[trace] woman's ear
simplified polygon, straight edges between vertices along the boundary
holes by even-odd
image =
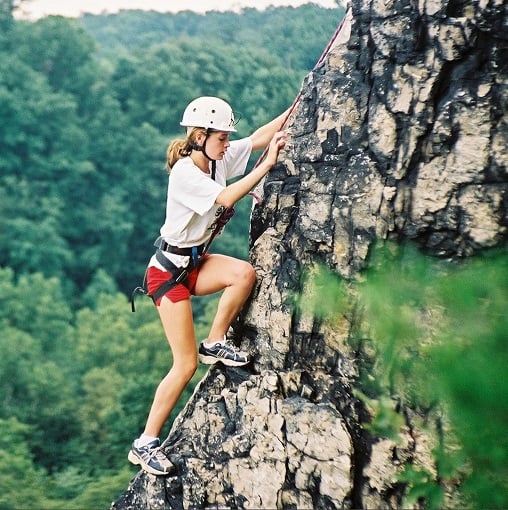
[[[206,136],[206,134],[202,131],[197,131],[194,136],[194,143],[200,146],[204,143]]]

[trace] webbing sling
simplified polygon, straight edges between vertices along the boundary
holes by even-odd
[[[185,285],[190,270],[195,266],[192,258],[187,268],[179,267],[174,264],[164,256],[161,250],[156,250],[156,259],[166,270],[172,274],[171,278],[159,286],[150,297],[155,303],[172,288],[181,283]]]
[[[151,297],[154,303],[155,303],[170,290],[177,285],[181,283],[185,286],[189,271],[196,266],[193,256],[191,259],[188,267],[178,267],[165,257],[160,249],[158,249],[155,254],[157,261],[173,276],[163,283],[151,294],[148,293],[146,278],[148,269],[145,272],[142,286],[139,286],[134,289],[131,295],[131,308],[132,312],[135,312],[135,295],[138,293]]]
[[[217,237],[228,222],[235,214],[234,208],[224,208],[216,220],[215,227],[208,241],[203,248],[199,247],[191,247],[189,267],[185,268],[176,266],[168,259],[163,254],[161,249],[157,250],[155,254],[158,262],[169,272],[172,274],[172,278],[163,283],[152,295],[148,294],[146,280],[148,268],[146,269],[142,286],[137,286],[133,291],[131,295],[131,310],[135,313],[135,297],[138,292],[151,297],[155,303],[158,299],[179,283],[183,283],[186,279],[190,270],[199,265],[199,260],[208,250],[213,240]],[[161,238],[156,239],[156,246],[159,248],[164,245],[160,242]]]

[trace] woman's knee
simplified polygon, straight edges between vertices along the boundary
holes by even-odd
[[[237,270],[237,275],[238,281],[242,284],[246,286],[251,287],[255,284],[256,278],[256,274],[254,269],[252,265],[248,262],[242,261]]]
[[[178,373],[180,378],[188,382],[192,378],[196,371],[198,366],[197,358],[193,357],[187,357],[183,360],[174,360],[172,370]]]

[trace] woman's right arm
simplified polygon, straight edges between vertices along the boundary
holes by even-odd
[[[264,160],[250,172],[240,179],[224,188],[219,194],[216,199],[216,203],[225,207],[229,208],[233,207],[235,203],[249,193],[261,180],[275,164],[277,160],[279,152],[284,146],[286,141],[286,134],[282,130],[274,134],[270,142],[267,154]]]

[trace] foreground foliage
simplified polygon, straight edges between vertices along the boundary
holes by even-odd
[[[435,441],[432,469],[424,470],[408,462],[400,478],[407,486],[405,506],[411,506],[425,501],[425,508],[441,509],[448,504],[452,493],[461,500],[460,506],[474,508],[506,508],[508,504],[508,440],[505,432],[508,421],[508,379],[504,376],[508,362],[506,332],[508,328],[508,259],[504,250],[479,255],[470,260],[454,264],[422,255],[410,246],[387,245],[374,251],[369,270],[354,287],[363,316],[363,330],[358,332],[355,341],[364,354],[360,391],[356,393],[370,411],[372,419],[368,426],[374,437],[387,437],[397,441],[405,422],[404,409],[412,410],[414,419]],[[336,275],[324,271],[313,282],[314,312],[331,320],[347,308],[349,291]]]

